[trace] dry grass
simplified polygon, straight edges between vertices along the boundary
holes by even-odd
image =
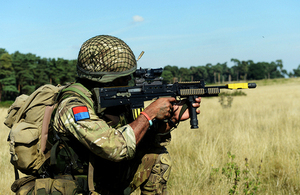
[[[235,161],[241,169],[245,169],[245,158],[249,158],[250,170],[254,178],[261,164],[261,174],[259,177],[262,184],[259,187],[261,194],[296,194],[300,193],[300,182],[298,174],[300,167],[299,161],[300,109],[300,79],[296,79],[288,83],[285,82],[277,85],[258,86],[256,89],[246,90],[247,96],[234,97],[232,108],[223,109],[218,101],[218,98],[203,98],[201,105],[201,113],[198,118],[199,122],[199,129],[193,130],[189,129],[188,122],[181,124],[179,129],[173,132],[173,139],[169,148],[169,152],[173,158],[173,168],[170,181],[170,194],[228,194],[229,190],[233,185],[233,182],[229,183],[227,179],[220,173],[215,176],[214,180],[211,179],[212,168],[221,168],[230,162],[227,152],[237,155]],[[240,195],[244,187],[239,187]]]
[[[1,146],[0,151],[0,186],[1,184],[0,193],[1,195],[12,194],[14,194],[10,191],[10,187],[14,180],[14,172],[13,167],[10,163],[10,159],[9,148],[7,141],[6,142],[9,133],[9,129],[4,125],[4,119],[7,113],[7,109],[1,108],[0,109],[0,138],[1,136],[0,143]]]
[[[275,82],[263,81],[259,82],[257,89],[245,90],[247,96],[234,97],[231,108],[222,108],[217,98],[203,98],[201,105],[201,113],[198,118],[199,122],[199,129],[191,130],[189,127],[189,121],[181,123],[178,129],[172,132],[172,140],[171,144],[168,148],[173,160],[173,165],[169,185],[169,194],[228,194],[229,190],[233,185],[233,180],[226,179],[224,175],[220,172],[211,175],[213,168],[224,168],[226,164],[231,162],[227,154],[229,151],[237,157],[233,160],[241,170],[245,168],[245,158],[249,158],[249,168],[250,172],[248,175],[252,180],[257,176],[257,172],[260,171],[259,179],[261,183],[258,187],[258,194],[300,194],[300,180],[298,174],[300,170],[299,135],[300,137],[300,79],[291,79],[287,80],[279,80]],[[10,194],[10,186],[14,179],[13,169],[9,162],[9,154],[6,140],[9,130],[2,124],[6,113],[6,109],[0,109],[0,133],[1,139],[0,160],[0,178],[1,190],[0,194]],[[242,176],[238,186],[239,194],[243,194],[243,190],[245,187],[241,185],[245,181]],[[261,165],[261,169],[257,168]]]

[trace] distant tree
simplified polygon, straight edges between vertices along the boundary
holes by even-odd
[[[241,64],[239,60],[237,59],[232,58],[231,61],[232,62],[234,62],[234,64],[232,68],[234,73],[236,77],[236,80],[239,81],[241,69]]]
[[[300,65],[296,68],[298,69],[293,69],[293,75],[291,76],[300,77]]]
[[[4,48],[0,48],[0,57],[3,55],[1,54],[8,53]]]
[[[251,63],[254,63],[250,60],[246,61],[240,61],[237,59],[232,58],[231,61],[234,62],[234,66],[232,68],[235,75],[236,76],[236,80],[239,81],[240,79],[245,80],[247,80],[247,78],[249,71],[249,67]]]
[[[191,68],[190,66],[190,71],[192,75],[193,79],[191,80],[198,81],[203,80],[201,79],[207,80],[208,76],[208,73],[206,68],[204,67],[206,66],[198,66],[196,67],[192,66]]]
[[[45,84],[49,84],[49,72],[50,70],[48,60],[45,58],[36,57],[36,69],[34,71],[34,84],[36,87],[37,88]]]
[[[223,73],[223,69],[221,64],[219,63],[217,63],[214,67],[213,65],[214,75],[214,83],[218,82],[219,84],[221,81],[221,76]]]
[[[251,63],[250,61],[249,68],[249,74],[248,79],[251,80],[257,80],[264,79],[265,77],[265,64],[263,62],[255,63]]]
[[[70,83],[68,82],[74,82],[76,79],[77,75],[76,68],[77,60],[67,60],[67,62],[66,66],[64,70],[65,74],[63,79],[63,83],[60,84]]]
[[[55,59],[53,58],[49,59],[48,60],[48,67],[49,79],[49,83],[55,85],[60,84],[60,80],[58,76],[57,69],[57,63]]]
[[[15,71],[18,89],[21,95],[22,94],[31,94],[36,88],[34,81],[34,73],[37,66],[36,61],[36,57],[35,55],[30,53],[26,54],[21,54],[21,53],[17,51],[12,55],[13,63],[13,67]]]
[[[16,81],[14,73],[14,70],[12,66],[12,61],[11,56],[7,53],[2,53],[0,57],[0,101],[2,101],[4,99],[10,98],[13,93],[18,93],[16,86]]]
[[[191,81],[197,80],[197,76],[198,76],[197,72],[197,68],[193,66],[191,68],[190,66],[191,77]]]
[[[167,70],[171,72],[174,78],[175,77],[179,77],[179,68],[176,66],[174,66],[168,65],[164,67],[164,71]]]
[[[215,81],[215,72],[213,68],[213,65],[210,63],[209,63],[205,65],[205,68],[208,75],[206,80],[204,80],[208,83],[214,83]]]
[[[283,64],[282,60],[276,60],[277,69],[275,77],[278,78],[282,78],[286,75],[288,75],[287,71],[284,69],[283,68]]]
[[[218,83],[223,82],[227,79],[229,70],[227,66],[227,62],[223,62],[225,63],[217,63],[214,67],[215,73],[216,71],[216,75],[218,82]]]
[[[265,63],[265,72],[267,76],[267,79],[271,79],[271,74],[276,71],[277,67],[276,63],[274,62],[270,62],[272,63]]]
[[[173,83],[173,76],[171,72],[172,71],[167,70],[163,70],[161,77],[163,77],[163,83],[164,83],[168,84]]]
[[[69,82],[73,82],[75,81],[76,73],[76,61],[74,60],[72,61],[66,60],[62,58],[58,58],[55,64],[56,65],[55,68],[54,74],[57,78],[58,79],[57,81],[58,83],[56,84],[65,84]]]
[[[249,70],[249,66],[250,62],[248,61],[242,61],[240,65],[241,67],[240,66],[241,73],[239,74],[243,74],[243,80],[246,81],[247,79],[248,72]]]
[[[191,71],[189,69],[181,67],[179,70],[179,80],[180,82],[187,81],[191,81]]]

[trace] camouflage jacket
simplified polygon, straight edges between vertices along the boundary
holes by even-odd
[[[131,159],[134,157],[136,148],[136,141],[134,132],[129,124],[115,128],[109,126],[105,120],[99,118],[90,104],[78,94],[74,92],[66,92],[69,93],[69,97],[65,98],[59,103],[54,116],[53,126],[55,130],[61,134],[67,135],[72,134],[75,138],[93,153],[102,158],[112,161],[118,162],[124,159]],[[92,100],[92,93],[82,86],[81,87],[80,91],[84,92],[87,97]]]

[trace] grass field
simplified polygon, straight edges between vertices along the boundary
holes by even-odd
[[[299,176],[300,168],[300,97],[300,78],[288,79],[266,80],[257,82],[258,88],[244,91],[248,96],[233,96],[232,107],[224,108],[220,105],[218,97],[212,98],[202,98],[201,113],[198,117],[199,123],[199,129],[190,130],[189,121],[183,122],[172,134],[172,141],[168,149],[173,160],[173,165],[169,183],[169,194],[226,194],[230,193],[250,194],[256,190],[256,194],[300,194],[300,180]],[[13,169],[9,162],[8,146],[6,140],[9,130],[3,125],[6,109],[0,109],[0,133],[1,139],[0,160],[0,194],[11,194],[10,186],[14,179]]]

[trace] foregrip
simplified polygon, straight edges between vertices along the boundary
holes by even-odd
[[[194,100],[198,97],[196,96],[189,96],[188,99],[188,105],[189,109],[190,121],[191,129],[197,129],[198,127],[197,113],[196,110],[198,108],[193,107],[193,103],[197,102]]]

